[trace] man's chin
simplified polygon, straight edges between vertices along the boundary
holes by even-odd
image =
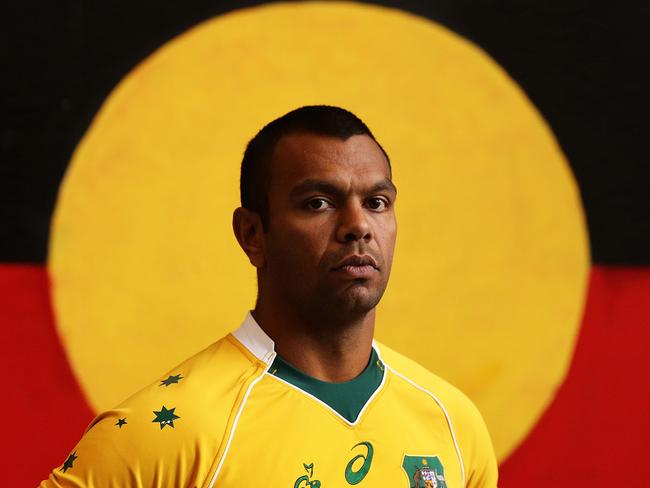
[[[339,304],[338,309],[343,313],[347,312],[352,315],[366,314],[376,307],[384,293],[369,288],[362,284],[357,284],[349,287],[342,291],[337,300]]]
[[[301,294],[294,303],[306,316],[322,320],[332,320],[346,322],[357,319],[371,311],[376,307],[382,297],[385,287],[367,280],[357,280],[343,284],[339,283],[334,284],[328,283],[307,294]]]

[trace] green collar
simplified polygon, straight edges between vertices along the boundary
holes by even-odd
[[[322,381],[312,377],[294,367],[277,354],[269,370],[271,374],[289,383],[322,401],[350,422],[354,422],[364,406],[380,385],[383,379],[385,367],[374,348],[372,348],[370,359],[367,366],[361,374],[352,380],[341,383],[334,383]]]

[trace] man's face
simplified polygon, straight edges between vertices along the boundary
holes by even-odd
[[[308,133],[295,133],[278,140],[271,162],[268,198],[269,212],[268,232],[264,235],[265,263],[260,271],[274,298],[287,300],[290,305],[307,314],[321,313],[334,318],[366,313],[377,305],[386,287],[391,267],[396,234],[394,207],[396,191],[392,183],[388,162],[379,147],[370,137],[363,135],[353,136],[346,140]]]

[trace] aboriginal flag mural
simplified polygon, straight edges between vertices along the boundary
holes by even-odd
[[[33,486],[64,460],[95,412],[109,408],[177,363],[236,327],[255,299],[255,277],[230,232],[230,215],[238,203],[238,167],[246,141],[266,122],[298,106],[323,103],[343,106],[362,116],[392,157],[395,182],[400,190],[397,213],[400,228],[393,275],[379,314],[377,337],[460,387],[475,401],[488,423],[499,459],[501,487],[646,486],[650,401],[647,352],[650,335],[650,209],[645,161],[647,116],[640,108],[647,84],[641,78],[648,9],[624,12],[571,1],[555,7],[511,1],[445,2],[156,2],[44,5],[37,12],[14,6],[5,16],[2,160],[0,179],[0,321],[2,326],[4,474],[5,486]]]

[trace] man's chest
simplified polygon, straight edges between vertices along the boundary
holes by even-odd
[[[354,486],[370,488],[375,487],[452,488],[461,487],[461,464],[456,446],[444,414],[434,402],[424,401],[421,395],[412,395],[387,387],[368,403],[355,423],[347,421],[316,399],[292,388],[278,388],[271,378],[250,396],[240,414],[228,439],[228,448],[213,486],[228,488],[247,486],[265,486],[295,488],[321,488]]]

